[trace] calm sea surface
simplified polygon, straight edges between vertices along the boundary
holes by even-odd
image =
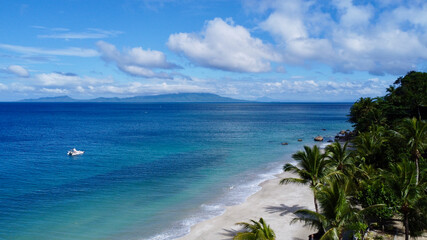
[[[351,104],[228,103],[222,104],[207,103],[153,104],[66,103],[0,103],[0,239],[88,240],[111,239],[172,239],[185,234],[194,223],[221,214],[225,206],[239,203],[259,189],[258,183],[281,171],[282,164],[291,161],[290,155],[301,148],[304,144],[313,145],[313,137],[320,135],[333,137],[339,130],[351,128],[346,118]],[[74,157],[66,156],[67,151],[72,147],[85,151],[85,155]],[[288,146],[282,146],[280,142],[289,142]]]

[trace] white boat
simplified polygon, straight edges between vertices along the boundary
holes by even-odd
[[[67,155],[72,156],[80,155],[84,154],[84,151],[80,151],[75,149],[74,147],[72,150],[68,151]]]

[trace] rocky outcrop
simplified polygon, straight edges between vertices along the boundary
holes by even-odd
[[[336,140],[344,141],[348,141],[350,139],[355,136],[355,133],[349,130],[341,130],[335,137]]]

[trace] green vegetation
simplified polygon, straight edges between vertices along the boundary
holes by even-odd
[[[314,194],[314,203],[317,214],[318,212],[318,204],[316,198],[316,193],[323,179],[327,175],[326,169],[327,161],[325,161],[325,155],[321,154],[319,149],[316,145],[312,148],[305,146],[304,149],[306,151],[299,151],[291,156],[291,157],[299,162],[300,168],[288,163],[282,168],[286,172],[291,172],[297,174],[300,178],[285,178],[280,181],[280,184],[294,183],[303,184],[308,184],[312,190]]]
[[[294,212],[297,216],[291,223],[302,222],[307,226],[317,229],[321,240],[348,238],[352,236],[363,240],[368,227],[375,227],[383,231],[393,228],[393,221],[401,221],[405,238],[421,236],[427,229],[427,165],[425,160],[427,151],[427,124],[425,120],[427,116],[427,73],[409,72],[406,76],[398,78],[393,85],[388,88],[386,96],[374,98],[361,98],[351,107],[349,120],[353,125],[356,136],[348,142],[344,143],[335,142],[327,147],[322,154],[317,146],[310,147],[305,146],[303,151],[299,151],[291,156],[299,163],[295,166],[291,164],[284,165],[283,171],[295,173],[297,177],[281,179],[281,184],[295,183],[308,185],[313,190],[315,211],[304,209]],[[274,239],[254,236],[263,236],[272,231],[261,218],[259,222],[252,221],[253,224],[241,223],[249,232],[240,233],[233,239]],[[382,240],[382,235],[374,238]]]
[[[275,234],[273,230],[271,229],[269,225],[268,226],[262,217],[258,222],[251,219],[251,223],[241,222],[236,224],[244,227],[245,231],[237,233],[233,240],[275,240]]]
[[[322,239],[343,239],[343,237],[352,235],[358,239],[363,239],[368,226],[384,230],[392,228],[393,221],[398,220],[402,222],[405,239],[418,236],[427,230],[427,189],[426,174],[427,124],[425,120],[427,113],[427,73],[409,72],[406,76],[398,78],[393,85],[388,88],[386,96],[374,98],[360,98],[351,108],[349,121],[352,122],[356,135],[350,142],[343,143],[335,142],[327,147],[322,155],[316,146],[312,148],[305,146],[305,151],[294,154],[293,158],[298,161],[297,167],[286,163],[284,170],[296,173],[300,178],[284,178],[281,183],[292,183],[309,184],[314,193],[316,211],[311,211],[306,209],[298,210],[294,222],[302,222],[306,225],[318,230]]]

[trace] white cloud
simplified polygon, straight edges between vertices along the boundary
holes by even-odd
[[[140,47],[130,48],[132,49],[127,49],[121,52],[113,45],[100,40],[97,45],[103,59],[107,62],[114,62],[120,70],[133,76],[148,77],[169,78],[170,76],[165,73],[156,73],[150,69],[157,68],[165,69],[180,68],[176,65],[167,61],[165,54],[159,51],[149,49],[145,50]]]
[[[83,48],[73,47],[62,49],[48,49],[33,47],[29,47],[14,45],[4,44],[0,44],[0,48],[3,49],[15,52],[32,55],[37,54],[45,55],[66,56],[88,57],[92,57],[97,56],[99,55],[97,51],[92,49],[87,49]]]
[[[307,29],[304,24],[303,17],[301,11],[302,9],[301,2],[297,1],[287,1],[286,7],[279,5],[280,9],[270,14],[268,18],[264,21],[260,23],[260,27],[285,41],[297,39],[303,39],[308,37]]]
[[[20,77],[29,77],[29,73],[24,67],[17,65],[10,65],[7,69],[8,72],[16,75]]]
[[[63,73],[55,72],[53,73],[46,73],[38,74],[35,76],[35,80],[37,85],[46,86],[53,86],[57,87],[66,86],[75,86],[84,84],[85,85],[96,85],[101,84],[112,83],[113,81],[114,80],[108,78],[106,79],[100,79],[89,77],[81,77],[71,73]]]
[[[149,95],[169,93],[190,92],[214,92],[207,82],[195,79],[194,80],[176,75],[173,79],[157,78],[148,78],[143,83],[139,82],[117,83],[111,78],[96,78],[85,76],[81,76],[71,73],[66,73],[54,72],[52,73],[46,73],[36,74],[33,78],[29,78],[21,83],[12,83],[8,85],[0,83],[0,91],[6,90],[12,92],[17,92],[29,94],[39,94],[36,96],[49,96],[59,94],[74,95],[83,96],[87,98],[95,97],[118,96],[126,97],[140,95]]]
[[[414,69],[420,63],[427,60],[427,17],[425,13],[427,9],[427,1],[415,1],[404,4],[385,2],[375,2],[355,5],[354,1],[348,0],[325,2],[302,0],[265,0],[258,3],[253,1],[248,6],[256,8],[255,13],[261,9],[265,11],[272,10],[265,19],[258,24],[260,28],[270,33],[275,39],[278,48],[282,54],[285,62],[295,64],[308,64],[315,62],[329,65],[336,71],[341,72],[364,71],[380,75],[386,73],[400,75]]]
[[[36,88],[32,86],[25,85],[21,83],[11,83],[8,89],[13,92],[22,92],[26,93],[34,91]]]
[[[0,83],[0,91],[5,90],[9,89],[8,88],[8,86],[4,84]]]
[[[92,88],[90,91],[93,93],[110,94],[115,94],[135,96],[136,95],[151,95],[171,93],[188,92],[209,92],[213,90],[202,86],[193,85],[186,83],[181,83],[165,82],[161,82],[157,81],[157,83],[149,83],[149,84],[137,82],[132,82],[122,85],[104,85]]]
[[[98,39],[112,37],[116,36],[122,33],[123,32],[111,30],[105,30],[93,28],[86,29],[88,30],[84,32],[71,32],[67,29],[63,28],[54,28],[52,29],[48,29],[54,33],[38,35],[39,38],[43,38],[64,39]],[[45,29],[47,28],[42,28]]]
[[[46,93],[61,94],[66,94],[70,92],[66,89],[56,88],[42,88],[41,87],[40,92]]]
[[[317,96],[321,96],[324,100],[329,98],[334,99],[344,99],[353,98],[355,99],[361,96],[374,96],[383,95],[389,83],[385,81],[377,79],[370,79],[366,80],[341,82],[305,80],[291,81],[293,80],[286,80],[269,82],[265,82],[257,89],[260,89],[259,95],[266,94],[287,96],[288,95],[294,98],[300,95],[305,97],[310,96],[314,97]]]
[[[260,39],[252,37],[249,31],[243,27],[235,24],[229,19],[225,21],[219,18],[215,18],[207,23],[203,32],[199,34],[187,33],[179,33],[170,35],[167,44],[170,49],[185,56],[195,63],[202,66],[229,71],[242,72],[264,72],[271,70],[270,61],[279,61],[280,57],[271,46],[263,43]]]

